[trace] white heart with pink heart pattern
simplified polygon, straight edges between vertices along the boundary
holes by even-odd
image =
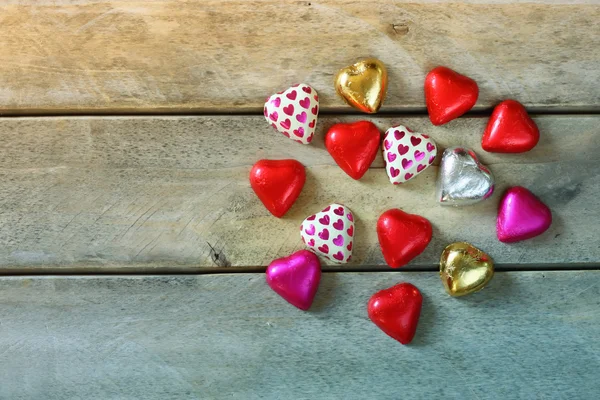
[[[301,238],[311,251],[319,255],[321,255],[337,263],[346,263],[350,261],[352,255],[354,231],[354,219],[350,210],[346,207],[342,205],[333,203],[317,214],[307,217],[303,222],[301,226]]]
[[[315,89],[306,84],[295,85],[284,91],[273,95],[268,98],[264,107],[264,116],[271,126],[287,137],[297,142],[304,144],[308,144],[312,141],[315,131],[319,108],[319,104],[318,95]]]
[[[435,143],[428,135],[413,132],[408,128],[402,125],[398,125],[387,130],[384,137],[383,146],[383,154],[386,165],[386,171],[391,183],[396,184],[401,184],[415,177],[434,162],[437,152],[437,148]]]

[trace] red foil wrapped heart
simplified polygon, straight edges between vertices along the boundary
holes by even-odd
[[[325,146],[330,154],[343,171],[356,180],[360,179],[367,171],[377,155],[380,143],[380,133],[377,127],[372,123],[368,121],[359,121],[352,123],[341,123],[333,125],[328,131],[325,138]]]
[[[259,160],[252,168],[250,174],[250,182],[252,188],[265,207],[276,217],[281,218],[291,207],[301,192],[305,182],[306,176],[304,166],[296,160],[290,159],[285,160]]]
[[[422,296],[419,290],[413,285],[409,283],[401,283],[390,288],[382,290],[374,294],[370,299],[368,303],[368,313],[370,320],[385,333],[396,340],[405,345],[410,343],[414,337],[420,316],[422,305]]]
[[[489,120],[482,139],[482,147],[485,151],[501,153],[517,153],[526,152],[534,148],[538,142],[540,136],[538,127],[535,123],[529,116],[524,106],[514,100],[505,100],[496,106]]]
[[[398,268],[404,266],[417,256],[422,253],[430,242],[432,237],[432,227],[429,221],[421,216],[407,213],[399,209],[392,209],[383,213],[379,218],[377,225],[377,232],[380,246],[386,263],[393,268]]]
[[[472,79],[466,76],[460,74],[446,67],[441,66],[435,68],[428,73],[425,80],[425,98],[428,111],[431,122],[435,125],[442,125],[462,115],[471,109],[475,104],[477,100],[479,92],[477,83]]]

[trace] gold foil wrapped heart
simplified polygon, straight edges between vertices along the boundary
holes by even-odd
[[[490,281],[493,276],[494,272],[493,260],[485,253],[468,243],[464,242],[457,242],[447,246],[442,253],[440,261],[440,277],[447,292],[452,296],[456,297],[466,295],[477,291],[481,289]]]
[[[385,65],[377,59],[373,58],[367,58],[340,70],[337,75],[335,81],[335,88],[339,95],[351,106],[367,113],[376,113],[382,105],[386,95],[388,75]]]

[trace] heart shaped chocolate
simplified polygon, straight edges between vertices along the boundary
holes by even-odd
[[[317,256],[306,250],[301,250],[286,257],[274,260],[269,265],[266,271],[266,280],[268,284],[274,291],[291,304],[302,310],[308,310],[311,306],[319,285],[321,276],[321,267]]]
[[[489,120],[482,139],[482,148],[487,152],[510,153],[519,153],[528,151],[534,148],[538,142],[540,137],[539,130],[536,124],[529,116],[524,106],[514,100],[505,100],[496,106]]]
[[[319,109],[319,99],[316,90],[306,84],[299,84],[291,87],[284,91],[273,95],[268,98],[264,107],[264,115],[266,119],[271,125],[275,129],[287,137],[297,142],[304,144],[308,144],[313,140]]]
[[[303,165],[297,161],[292,159],[286,160],[259,160],[252,168],[250,174],[250,179],[251,187],[264,205],[275,217],[281,218],[289,209],[293,204],[301,192],[305,182],[305,169]]]
[[[447,205],[460,206],[473,204],[483,200],[491,196],[494,190],[494,178],[489,169],[479,162],[477,155],[472,150],[459,147],[452,147],[445,150],[442,156],[439,171],[436,196],[438,201],[443,205]]]
[[[330,154],[343,171],[356,180],[360,179],[366,172],[374,160],[378,152],[381,136],[378,128],[372,122],[366,121],[358,121],[353,123],[339,123],[332,126],[328,131],[325,138],[325,146]]]
[[[335,88],[339,95],[351,106],[361,111],[368,113],[376,113],[382,105],[386,95],[388,78],[386,67],[380,60],[373,58],[367,58],[340,70],[335,79]]]
[[[310,250],[331,260],[337,263],[346,263],[350,261],[352,255],[354,232],[354,219],[350,210],[346,207],[342,205],[333,203],[318,213],[310,216],[305,219],[300,227],[302,240]]]
[[[407,264],[414,258],[423,252],[430,242],[432,237],[432,227],[429,221],[421,216],[407,213],[399,209],[391,209],[383,213],[379,218],[377,224],[377,231],[379,243],[386,263],[393,268],[398,268]]]
[[[480,290],[492,279],[494,272],[494,267],[492,259],[485,253],[468,243],[464,242],[457,242],[447,246],[442,253],[440,261],[440,276],[446,290],[451,296],[456,297],[466,295]]]
[[[446,67],[440,66],[430,71],[426,77],[424,87],[426,104],[431,122],[435,125],[442,125],[462,115],[471,109],[475,104],[477,100],[479,92],[477,83],[469,77],[460,74]]]
[[[500,203],[497,222],[497,233],[498,239],[502,242],[508,243],[520,241],[532,238],[542,234],[551,226],[552,220],[552,214],[549,208],[532,193],[524,187],[510,187],[504,195]]]
[[[408,128],[402,125],[398,125],[387,130],[384,137],[383,146],[383,154],[386,167],[386,171],[392,184],[401,184],[415,177],[433,163],[437,154],[437,148],[435,142],[427,135],[413,132]]]
[[[422,296],[419,290],[413,285],[409,283],[401,283],[390,288],[382,290],[374,294],[370,299],[368,303],[368,315],[372,322],[376,324],[383,332],[403,344],[409,344],[414,337],[420,316],[422,305]]]

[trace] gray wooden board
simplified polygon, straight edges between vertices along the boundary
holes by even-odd
[[[301,146],[272,131],[261,117],[220,117],[17,118],[0,120],[0,266],[5,273],[37,270],[108,271],[194,270],[213,266],[207,241],[224,254],[233,267],[258,267],[303,247],[297,230],[302,219],[332,202],[344,202],[357,216],[357,233],[352,268],[385,266],[374,231],[377,218],[387,208],[397,207],[428,217],[435,227],[432,244],[410,266],[434,268],[443,247],[452,241],[467,240],[487,251],[502,267],[518,264],[532,266],[598,266],[600,250],[596,235],[600,212],[600,137],[597,116],[543,116],[536,119],[542,131],[541,143],[531,152],[519,155],[501,155],[482,152],[479,142],[486,118],[464,118],[443,127],[432,127],[425,117],[373,118],[382,130],[400,122],[431,135],[442,148],[459,144],[474,148],[497,177],[497,191],[491,199],[474,206],[458,209],[440,207],[434,200],[436,168],[429,168],[420,176],[402,187],[391,186],[382,168],[372,168],[360,182],[353,181],[337,167],[322,145],[324,131],[335,122],[356,120],[352,117],[322,117],[315,145]],[[283,220],[272,217],[252,192],[247,178],[251,164],[261,158],[281,158],[294,157],[309,167],[307,183],[297,202]],[[503,189],[511,185],[527,186],[553,209],[554,223],[548,232],[534,240],[511,245],[500,244],[495,237],[496,207]],[[383,166],[379,157],[374,166]]]
[[[499,272],[482,292],[458,300],[446,296],[436,272],[325,273],[312,310],[304,313],[287,304],[266,286],[263,274],[234,274],[179,276],[4,277],[0,281],[0,399],[35,399],[371,399],[430,398],[463,399],[596,399],[600,390],[600,271],[560,271],[552,272]],[[402,281],[412,282],[424,295],[423,312],[413,344],[404,347],[388,337],[368,320],[365,304],[374,292]]]
[[[481,89],[477,108],[488,108],[505,98],[514,97],[531,107],[542,109],[598,110],[600,71],[597,67],[600,44],[600,8],[597,0],[553,0],[519,1],[511,0],[441,1],[417,0],[404,1],[368,0],[289,1],[269,0],[168,0],[146,1],[118,0],[2,0],[0,4],[0,111],[14,113],[62,113],[195,111],[199,112],[260,110],[266,96],[302,80],[315,86],[321,96],[323,109],[336,110],[349,109],[334,92],[333,79],[336,71],[362,57],[379,57],[388,67],[391,78],[384,110],[424,109],[423,83],[426,72],[438,65],[446,65],[477,80]]]

